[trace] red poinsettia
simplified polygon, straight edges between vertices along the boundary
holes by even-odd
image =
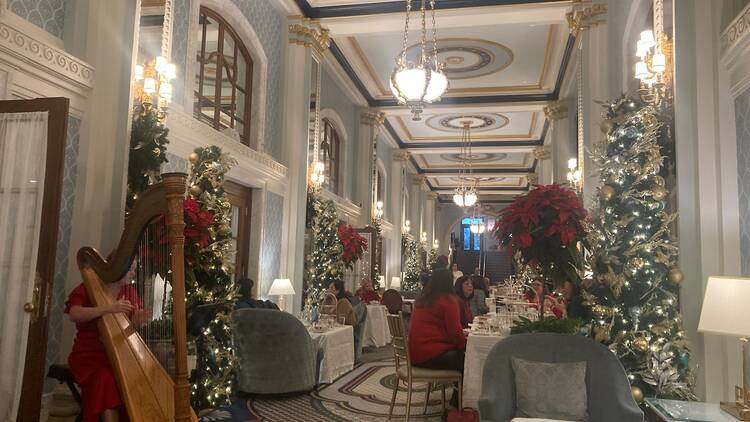
[[[210,242],[210,236],[208,230],[209,226],[214,222],[214,213],[207,210],[201,210],[200,206],[196,200],[192,198],[186,198],[184,201],[185,225],[185,236],[189,245],[196,245],[200,249],[206,247]]]
[[[351,225],[345,224],[341,224],[337,230],[338,237],[343,249],[342,254],[342,260],[348,269],[352,269],[355,262],[363,257],[363,253],[367,250],[367,242],[365,238],[359,235],[359,234]]]
[[[586,235],[584,222],[587,217],[587,213],[574,191],[556,184],[549,185],[536,185],[534,189],[519,197],[507,207],[501,211],[501,215],[494,229],[494,235],[503,244],[512,246],[514,250],[520,251],[524,264],[537,266],[551,281],[576,280],[578,271],[581,266],[581,254],[577,247],[580,242],[585,242]]]

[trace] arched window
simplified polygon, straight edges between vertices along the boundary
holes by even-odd
[[[250,54],[234,30],[216,12],[201,6],[199,17],[199,30],[201,34],[200,47],[197,52],[197,58],[194,112],[195,116],[218,130],[230,128],[235,130],[243,144],[250,146],[250,125],[253,65]]]
[[[322,119],[323,129],[321,140],[320,150],[327,177],[325,181],[326,186],[330,191],[338,194],[340,186],[340,152],[341,146],[340,137],[334,125],[327,119]]]
[[[462,219],[461,225],[462,231],[462,245],[464,251],[478,251],[482,250],[482,234],[476,233],[472,233],[470,228],[472,223],[472,219],[468,217]],[[485,220],[480,217],[474,219],[474,222],[478,224],[483,222]]]

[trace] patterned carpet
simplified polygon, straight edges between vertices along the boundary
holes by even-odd
[[[286,422],[298,421],[311,422],[360,422],[383,421],[387,419],[393,386],[396,382],[395,367],[392,359],[364,363],[331,384],[310,393],[293,397],[275,398],[237,399],[230,407],[219,409],[201,418],[201,422],[238,421],[253,421]],[[412,396],[411,420],[420,421],[440,421],[442,412],[440,391],[432,392],[428,405],[427,416],[422,415],[426,389],[426,385],[417,385]],[[393,420],[405,420],[406,390],[402,383],[397,396]],[[451,392],[450,388],[446,393],[449,400]]]

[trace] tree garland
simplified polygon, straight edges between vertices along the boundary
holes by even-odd
[[[405,270],[404,271],[404,279],[401,285],[401,290],[405,292],[416,292],[420,290],[420,283],[419,278],[420,274],[419,257],[419,253],[420,243],[407,233],[403,233],[402,236],[402,251],[404,259]]]
[[[228,402],[233,390],[236,359],[232,345],[232,330],[230,316],[233,309],[233,299],[236,293],[231,278],[232,269],[230,264],[233,252],[231,240],[231,206],[222,188],[226,172],[237,163],[215,145],[204,148],[198,148],[188,157],[192,165],[188,180],[187,221],[207,221],[209,213],[212,217],[207,228],[208,236],[191,237],[190,224],[186,227],[186,289],[187,307],[191,314],[198,312],[212,316],[206,326],[190,327],[192,332],[199,331],[196,337],[197,359],[197,368],[191,380],[191,402],[195,409],[215,408]],[[193,218],[190,213],[195,214],[198,219]]]

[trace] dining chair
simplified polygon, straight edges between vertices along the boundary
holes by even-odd
[[[442,404],[444,412],[446,407],[446,396],[445,387],[450,384],[457,383],[458,393],[458,408],[462,409],[462,372],[454,370],[444,370],[420,368],[412,365],[409,353],[408,338],[402,312],[394,314],[387,314],[387,320],[392,339],[396,368],[397,380],[394,386],[388,419],[391,419],[400,382],[403,381],[407,387],[406,421],[410,421],[412,391],[414,383],[427,383],[423,414],[427,414],[427,407],[431,391],[439,386],[442,387]]]

